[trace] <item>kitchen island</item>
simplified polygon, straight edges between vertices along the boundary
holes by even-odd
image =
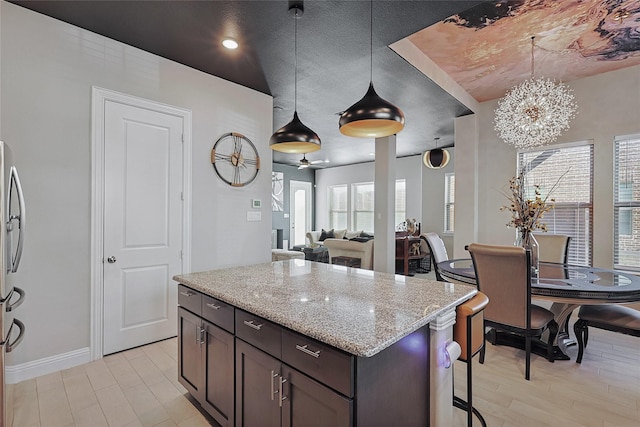
[[[333,425],[356,426],[395,425],[448,425],[451,420],[451,373],[444,365],[444,349],[455,321],[455,307],[476,294],[476,287],[434,281],[295,259],[291,260],[188,274],[173,277],[179,284],[179,380],[220,425]]]

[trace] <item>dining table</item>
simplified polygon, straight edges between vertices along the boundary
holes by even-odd
[[[552,360],[569,360],[565,348],[576,343],[566,332],[566,325],[572,312],[577,308],[583,305],[618,303],[631,303],[640,301],[640,277],[632,272],[587,266],[546,262],[540,262],[537,270],[531,279],[531,290],[532,298],[552,302],[550,309],[554,314],[559,332],[556,339],[556,351]],[[476,285],[476,278],[472,258],[462,258],[443,261],[437,264],[441,276],[446,279]],[[540,349],[536,353],[546,357],[546,350]],[[503,343],[512,345],[507,338],[503,337]]]

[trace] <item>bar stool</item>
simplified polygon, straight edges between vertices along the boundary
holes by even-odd
[[[490,299],[482,292],[479,292],[472,298],[456,308],[456,322],[454,326],[454,340],[459,343],[461,349],[461,353],[458,359],[466,363],[467,367],[467,397],[466,401],[454,395],[453,400],[453,405],[467,412],[467,425],[470,427],[473,425],[473,414],[475,414],[483,427],[486,427],[486,422],[478,410],[473,407],[472,402],[472,357],[481,351],[481,362],[483,361],[485,337],[484,330],[484,320],[483,311]]]

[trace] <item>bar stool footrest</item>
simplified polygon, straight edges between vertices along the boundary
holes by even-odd
[[[463,410],[468,413],[468,403],[464,400],[454,395],[453,400],[453,405],[458,408]],[[480,412],[474,407],[472,407],[471,410],[472,412],[477,418],[480,422],[483,427],[487,427],[486,421],[484,419]]]

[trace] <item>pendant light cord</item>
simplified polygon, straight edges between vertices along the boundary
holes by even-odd
[[[372,83],[373,57],[373,0],[371,0],[370,3],[370,82]]]
[[[296,6],[294,17],[294,70],[295,68],[294,77],[294,111],[297,111],[297,28],[298,14],[299,10]]]
[[[535,79],[534,78],[534,42],[535,36],[532,36],[531,39],[531,80]]]

